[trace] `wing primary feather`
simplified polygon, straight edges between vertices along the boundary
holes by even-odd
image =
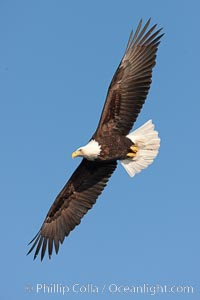
[[[56,238],[54,238],[54,245],[56,254],[58,254],[59,248],[59,240]]]
[[[47,239],[48,238],[44,237],[42,246],[41,255],[41,262],[43,259],[46,251],[47,243]]]
[[[49,238],[48,241],[48,254],[50,260],[51,258],[51,257],[53,249],[53,242],[52,238]]]
[[[153,40],[154,46],[157,48],[160,43],[160,40],[163,35],[164,37],[164,33],[158,36],[158,37]]]
[[[131,31],[127,45],[126,50],[126,52],[129,47],[132,40],[133,32],[133,30],[131,30]]]
[[[139,23],[136,30],[132,40],[130,44],[130,47],[135,40],[136,40],[141,28],[142,24],[142,19],[140,19]]]
[[[37,238],[40,233],[40,230],[39,230],[32,240],[28,243],[28,245],[32,244],[35,239]]]
[[[162,29],[162,28],[158,30],[153,34],[149,36],[149,37],[145,42],[146,45],[151,43],[155,44],[157,39],[160,39],[164,34],[164,33],[158,36],[158,35]],[[141,43],[143,42],[142,40]]]
[[[35,247],[38,242],[38,241],[40,237],[40,230],[35,236],[29,243],[28,245],[29,245],[34,241],[33,245],[32,246],[28,252],[27,251],[27,255],[29,255]]]
[[[39,236],[40,238],[38,242],[36,250],[35,251],[34,258],[35,260],[40,250],[44,237],[43,236]]]

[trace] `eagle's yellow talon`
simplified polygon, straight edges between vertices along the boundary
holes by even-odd
[[[138,147],[134,145],[129,148],[133,151],[132,152],[136,154],[138,150]]]
[[[131,152],[127,154],[127,157],[132,158],[136,156],[136,153]]]
[[[130,147],[131,153],[130,151],[127,155],[127,157],[131,158],[135,157],[138,151],[138,147],[134,145]]]

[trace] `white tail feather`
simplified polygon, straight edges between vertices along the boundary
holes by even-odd
[[[137,129],[126,136],[138,147],[138,150],[135,157],[133,158],[128,158],[120,161],[122,165],[126,170],[128,174],[132,177],[143,169],[147,168],[154,160],[158,153],[158,152],[160,145],[160,139],[158,136],[158,132],[154,129],[155,127],[151,120],[150,120]]]

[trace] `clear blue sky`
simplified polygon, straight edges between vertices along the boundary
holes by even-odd
[[[29,0],[10,1],[0,0],[0,7],[0,146],[1,216],[0,220],[1,232],[1,299],[41,299],[152,299],[148,292],[139,295],[107,291],[110,284],[129,286],[138,285],[161,285],[178,286],[189,285],[195,287],[192,295],[158,294],[157,299],[200,299],[200,224],[199,169],[200,165],[199,114],[200,109],[199,92],[199,55],[200,51],[199,32],[199,1],[163,1],[157,0],[147,1],[105,1]],[[61,248],[58,256],[54,255],[50,261],[46,258],[41,264],[39,259],[33,261],[31,256],[26,257],[27,245],[39,229],[49,208],[55,197],[79,163],[79,159],[71,160],[71,152],[87,142],[96,128],[111,78],[123,54],[130,30],[135,29],[140,18],[146,20],[150,17],[164,29],[165,35],[159,48],[156,67],[153,74],[153,81],[148,99],[137,121],[137,126],[152,118],[160,134],[162,143],[159,156],[153,165],[132,179],[126,173],[120,165],[112,177],[107,187],[93,208],[84,218],[81,223],[65,241]],[[94,294],[69,291],[66,295],[36,292],[37,284],[58,284],[71,286],[75,283],[86,286],[89,282],[101,289],[105,284],[105,293]],[[33,287],[33,291],[26,292],[27,285]]]

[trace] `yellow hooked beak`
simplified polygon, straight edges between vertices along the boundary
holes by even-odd
[[[81,151],[79,150],[77,150],[72,153],[72,158],[74,158],[80,156],[81,156]]]

